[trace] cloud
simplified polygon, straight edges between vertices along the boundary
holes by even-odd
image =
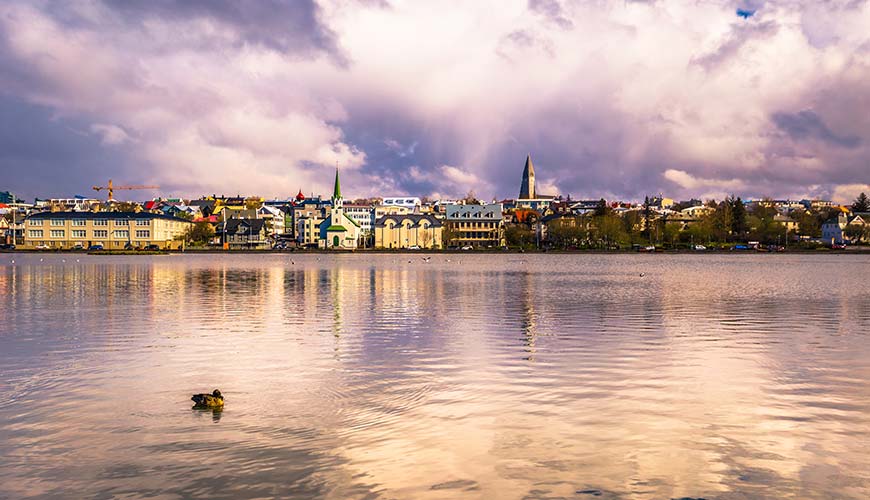
[[[24,132],[11,123],[0,131],[0,141],[19,153],[0,153],[0,169],[36,164],[43,177],[64,179],[55,185],[30,176],[17,176],[15,190],[56,196],[85,191],[101,177],[160,184],[167,194],[255,193],[267,196],[291,196],[298,190],[328,193],[336,161],[349,197],[390,193],[464,195],[470,188],[485,198],[517,196],[524,157],[531,151],[541,183],[572,197],[643,198],[644,194],[663,192],[676,197],[698,196],[701,191],[732,189],[745,196],[835,192],[837,187],[864,182],[870,159],[870,116],[860,112],[870,100],[869,3],[824,4],[774,0],[763,2],[613,2],[494,0],[475,2],[364,2],[348,0],[240,2],[11,1],[0,4],[0,114],[31,125],[42,149],[18,146]],[[751,19],[735,21],[734,8],[759,9]],[[94,161],[107,154],[113,161]]]
[[[776,112],[771,117],[776,126],[794,140],[800,141],[811,139],[819,140],[827,143],[846,148],[857,148],[862,142],[861,137],[854,135],[839,135],[834,133],[813,110],[804,110],[796,113]]]
[[[131,140],[130,136],[121,128],[117,126],[108,124],[94,124],[89,127],[91,132],[100,136],[102,144],[107,145],[119,145]]]

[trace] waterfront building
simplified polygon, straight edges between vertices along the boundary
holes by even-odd
[[[332,199],[332,207],[329,216],[319,225],[320,233],[318,244],[319,248],[330,249],[354,249],[358,247],[362,232],[360,225],[345,213],[343,207],[343,198],[341,194],[339,175],[337,168]]]
[[[265,219],[239,219],[227,219],[223,224],[219,226],[218,236],[228,249],[265,249],[269,248],[269,244],[266,223]]]
[[[373,218],[373,207],[368,204],[352,204],[348,203],[343,205],[343,209],[345,214],[356,222],[360,226],[364,239],[372,236],[374,219]]]
[[[418,247],[422,249],[440,249],[443,245],[443,222],[439,219],[432,215],[412,214],[394,214],[383,216],[376,221],[374,231],[374,247],[379,248],[391,248],[396,249]]]
[[[505,245],[503,207],[499,202],[490,204],[470,205],[450,205],[446,206],[445,231],[445,239],[447,247],[460,247],[464,246],[483,247],[497,247]]]
[[[825,221],[821,226],[822,234],[822,240],[827,243],[841,243],[845,241],[844,234],[844,230],[848,223],[847,217],[843,214],[839,214],[839,215]]]
[[[148,245],[157,245],[161,248],[177,249],[182,246],[181,237],[193,222],[171,216],[144,212],[41,212],[27,217],[25,223],[24,248],[43,248],[60,249],[87,248],[93,245],[101,245],[106,249],[122,249],[126,247],[144,247]]]

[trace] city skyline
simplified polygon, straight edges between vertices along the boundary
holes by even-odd
[[[211,194],[257,194],[268,198],[328,192],[338,162],[348,197],[407,195],[457,198],[472,190],[481,198],[515,198],[526,154],[532,153],[539,193],[635,200],[658,193],[682,199],[738,195],[746,197],[827,198],[844,204],[868,189],[870,122],[861,112],[870,100],[865,82],[870,74],[870,6],[865,2],[814,3],[777,1],[645,2],[593,3],[546,1],[451,3],[437,6],[398,1],[229,3],[154,2],[135,4],[105,0],[94,2],[8,2],[0,7],[0,110],[2,188],[25,198],[95,194],[89,187],[107,181],[161,185],[153,195],[195,197]]]

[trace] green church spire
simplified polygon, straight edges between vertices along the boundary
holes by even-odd
[[[336,168],[335,181],[334,186],[333,199],[340,199],[341,197],[341,192],[340,185],[338,168]]]

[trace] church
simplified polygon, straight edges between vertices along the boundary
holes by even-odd
[[[519,196],[516,202],[516,207],[540,211],[547,209],[556,197],[552,195],[542,195],[536,192],[535,177],[535,173],[530,154],[526,157],[522,178]]]
[[[317,246],[322,249],[341,249],[352,250],[357,248],[362,234],[360,225],[345,214],[343,207],[343,199],[341,193],[338,168],[336,170],[330,215],[319,226],[320,235]]]

